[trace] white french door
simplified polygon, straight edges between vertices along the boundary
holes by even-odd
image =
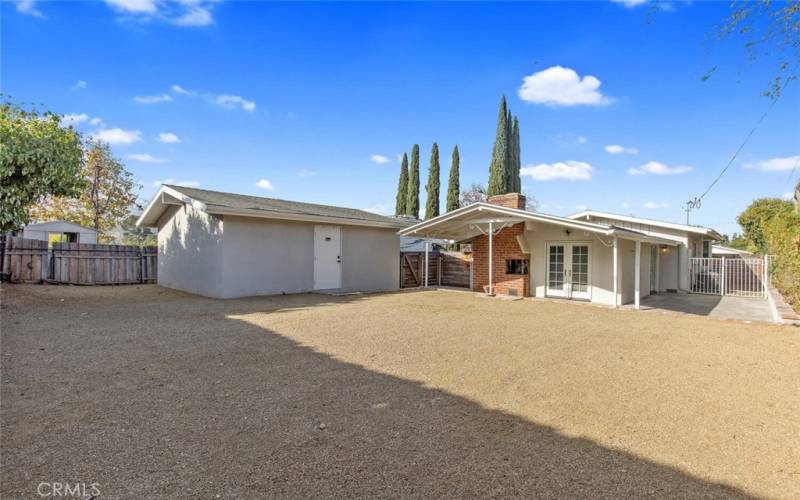
[[[546,296],[587,300],[591,299],[590,277],[591,265],[591,244],[587,242],[548,242],[547,249]]]

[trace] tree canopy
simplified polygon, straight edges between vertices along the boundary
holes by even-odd
[[[499,110],[495,141],[489,168],[489,178],[487,190],[487,195],[491,196],[521,191],[520,170],[520,156],[519,125],[518,118],[513,116],[507,106],[506,97],[502,96]]]
[[[459,171],[460,167],[460,159],[458,146],[454,146],[451,158],[451,164],[448,181],[448,188],[446,204],[446,211],[449,212],[460,207],[460,201],[459,197],[460,193],[460,175]]]
[[[0,107],[0,233],[18,229],[30,220],[29,209],[42,198],[48,196],[76,196],[87,186],[81,173],[83,152],[81,146],[81,136],[72,128],[62,127],[58,116],[50,112],[41,113],[34,110],[27,110],[10,102],[1,102]]]
[[[408,157],[406,153],[404,153],[402,159],[396,196],[396,202],[395,215],[405,215],[407,211],[406,209],[408,185]]]
[[[411,166],[410,166],[407,190],[406,207],[406,215],[412,216],[418,219],[419,215],[419,191],[420,187],[419,166],[419,147],[417,143],[412,147],[411,158]]]
[[[114,157],[108,144],[89,140],[86,144],[86,150],[81,174],[86,188],[76,196],[48,196],[31,208],[30,217],[40,220],[62,219],[96,229],[101,241],[112,241],[119,226],[125,219],[136,202],[139,186],[133,180],[132,175],[118,159]]]

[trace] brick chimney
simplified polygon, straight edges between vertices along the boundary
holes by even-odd
[[[520,193],[509,193],[505,194],[492,196],[488,198],[488,203],[509,208],[525,210],[526,208],[526,197]]]

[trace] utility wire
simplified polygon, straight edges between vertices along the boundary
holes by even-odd
[[[739,154],[752,136],[762,123],[766,117],[773,108],[783,94],[787,86],[796,77],[792,76],[788,77],[782,88],[780,93],[772,101],[769,107],[764,112],[756,123],[747,135],[744,140],[732,156],[727,164],[702,194],[695,200],[701,201],[721,178],[733,163]]]

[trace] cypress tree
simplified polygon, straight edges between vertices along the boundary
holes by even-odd
[[[512,187],[511,192],[521,193],[521,180],[520,176],[521,168],[520,138],[519,121],[518,117],[515,116],[513,121],[512,132],[512,172],[511,176],[512,180]]]
[[[412,216],[419,219],[419,190],[420,186],[419,175],[419,147],[416,143],[412,149],[410,166],[408,179],[406,205],[406,215]]]
[[[496,136],[492,157],[489,169],[489,180],[487,190],[487,195],[492,196],[506,193],[508,185],[508,167],[509,157],[508,150],[509,144],[508,135],[508,114],[506,100],[504,95],[501,100],[500,109],[498,115],[498,120]]]
[[[451,164],[448,182],[448,189],[446,207],[446,211],[449,212],[459,208],[460,204],[460,191],[459,168],[460,160],[458,147],[455,146],[452,153]]]
[[[425,219],[430,219],[439,215],[440,194],[440,169],[438,144],[434,142],[432,147],[430,161],[428,180],[426,187],[426,206]]]
[[[406,204],[408,180],[408,158],[406,153],[404,153],[402,158],[401,167],[396,197],[396,204],[395,215],[406,215]]]

